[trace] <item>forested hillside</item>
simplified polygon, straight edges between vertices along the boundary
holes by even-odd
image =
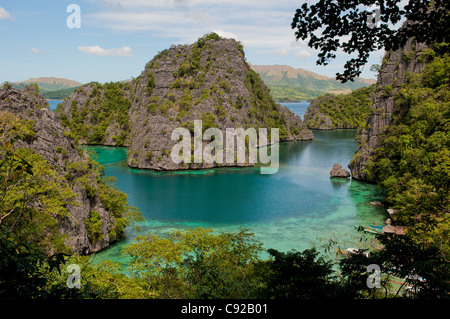
[[[256,71],[261,77],[265,84],[270,88],[271,94],[277,102],[293,102],[305,100],[311,100],[325,94],[330,94],[334,95],[347,94],[359,88],[368,86],[375,83],[375,79],[368,79],[358,78],[353,82],[348,82],[344,84],[332,78],[314,73],[303,69],[298,69],[285,65],[251,65],[252,69]]]
[[[64,252],[85,254],[95,252],[108,246],[123,235],[124,228],[128,223],[128,215],[132,210],[128,206],[125,194],[112,187],[112,181],[102,175],[102,168],[86,154],[78,148],[70,133],[61,125],[43,97],[36,92],[34,85],[28,86],[20,91],[7,85],[0,92],[0,111],[2,112],[1,133],[2,164],[1,168],[3,188],[2,209],[6,215],[2,216],[2,227],[8,224],[18,226],[13,220],[25,214],[36,217],[42,215],[55,220],[57,230],[64,239],[55,251],[62,250],[62,244],[66,245]],[[48,247],[50,255],[53,248]]]
[[[409,236],[422,243],[439,247],[446,256],[450,253],[449,236],[450,225],[448,221],[450,184],[450,137],[449,133],[450,123],[450,56],[448,52],[448,44],[444,43],[423,49],[420,53],[414,53],[417,57],[417,63],[422,63],[425,67],[418,73],[407,73],[405,82],[397,87],[393,96],[395,100],[392,112],[392,122],[377,134],[378,141],[362,173],[365,179],[379,183],[387,192],[386,202],[397,211],[393,217],[397,223],[407,226]],[[352,165],[355,170],[361,151],[356,156]],[[404,52],[402,63],[412,63]],[[378,88],[382,94],[386,94],[386,85]],[[367,123],[373,126],[373,118]]]
[[[372,104],[371,95],[375,89],[373,85],[369,87],[358,89],[349,94],[339,95],[340,96],[327,95],[321,96],[312,100],[305,114],[304,119],[305,124],[311,129],[351,129],[360,128],[364,126],[372,110]]]
[[[70,95],[77,88],[82,85],[82,83],[75,81],[63,78],[49,77],[41,77],[39,78],[31,78],[25,81],[16,82],[10,84],[16,88],[21,89],[28,85],[33,84],[37,84],[39,88],[39,93],[43,95],[44,98],[49,99],[63,99]]]

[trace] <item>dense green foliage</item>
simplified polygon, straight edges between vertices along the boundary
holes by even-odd
[[[92,295],[94,291],[101,298],[191,298],[195,299],[252,298],[301,298],[316,299],[336,295],[339,285],[332,273],[332,263],[321,257],[316,260],[318,253],[313,249],[300,253],[293,251],[285,255],[275,250],[270,250],[270,254],[276,258],[265,260],[260,257],[262,250],[262,244],[255,240],[252,234],[243,229],[238,232],[214,234],[211,230],[200,228],[183,231],[170,232],[166,237],[150,236],[138,236],[124,251],[129,261],[126,270],[121,264],[107,261],[95,267],[85,258],[73,257],[70,262],[80,264],[84,270],[82,274],[84,284],[81,288],[84,294]],[[276,281],[285,280],[286,284]],[[324,285],[316,285],[320,281]]]
[[[68,205],[76,205],[76,195],[73,190],[73,186],[78,183],[94,199],[96,195],[115,218],[115,222],[111,226],[109,235],[111,241],[121,237],[125,228],[131,221],[139,219],[139,215],[134,208],[128,206],[126,195],[111,186],[110,182],[102,176],[100,167],[94,162],[72,162],[68,165],[66,175],[61,175],[42,157],[28,148],[15,146],[19,141],[32,141],[37,134],[33,129],[34,122],[21,120],[12,113],[1,111],[0,116],[0,298],[58,298],[82,296],[81,291],[69,290],[65,284],[54,282],[55,269],[60,271],[64,260],[64,254],[71,254],[71,248],[66,245],[65,236],[60,229],[60,222],[70,215]],[[85,222],[92,241],[99,240],[98,214],[92,213],[90,219]],[[59,147],[55,152],[64,153],[63,149]]]
[[[1,225],[4,231],[8,230],[8,235],[13,235],[19,242],[32,235],[35,240],[44,233],[49,234],[53,232],[59,216],[64,216],[68,214],[66,206],[73,203],[75,196],[63,178],[59,177],[43,158],[28,148],[15,148],[14,143],[18,140],[33,139],[36,133],[32,130],[33,123],[22,121],[10,112],[0,112],[0,141],[1,145],[0,154],[1,201]],[[53,233],[49,238],[40,238],[41,244],[51,245],[58,250],[63,249],[61,238],[57,239]]]
[[[286,253],[271,249],[267,250],[273,258],[265,262],[270,270],[266,274],[266,286],[260,291],[261,297],[265,297],[279,299],[329,299],[338,297],[338,293],[340,290],[336,275],[333,270],[333,264],[322,256],[319,256],[319,252],[314,248],[300,252],[293,250]]]
[[[63,124],[71,130],[75,137],[84,139],[89,144],[104,144],[107,129],[112,125],[118,125],[117,133],[111,138],[114,145],[119,146],[123,146],[127,139],[130,131],[128,116],[128,112],[132,102],[127,98],[125,92],[130,88],[128,83],[115,82],[105,83],[106,84],[94,83],[84,85],[93,87],[92,88],[85,104],[80,106],[76,100],[71,100],[70,113],[70,117],[63,113],[61,105],[57,111]],[[150,83],[150,90],[152,84]]]
[[[269,248],[269,257],[265,259],[261,257],[263,252],[262,245],[245,229],[232,233],[213,234],[212,230],[197,228],[182,232],[174,231],[161,237],[154,235],[139,236],[123,250],[127,261],[123,263],[104,261],[97,265],[92,264],[87,257],[72,256],[66,263],[75,264],[81,267],[81,287],[72,290],[69,297],[115,299],[177,299],[181,298],[198,299],[260,298],[271,299],[312,299],[321,300],[340,299],[395,298],[435,298],[446,296],[449,288],[449,267],[438,250],[432,247],[425,247],[401,238],[383,236],[379,238],[385,249],[371,251],[369,256],[355,252],[334,262],[322,255],[314,248],[300,252],[293,250],[286,253]],[[371,263],[381,267],[380,285],[375,289],[367,285],[369,274],[367,268]],[[64,288],[68,273],[53,273],[47,275],[49,279],[48,288]],[[393,282],[404,280],[403,284],[395,287]],[[59,297],[68,297],[66,288],[65,294]]]
[[[395,50],[404,46],[407,40],[414,37],[419,42],[431,43],[449,41],[448,34],[450,27],[450,5],[448,1],[440,0],[410,0],[404,4],[402,0],[320,0],[311,4],[305,2],[295,13],[291,26],[295,30],[295,35],[297,39],[307,40],[310,47],[319,50],[317,64],[327,65],[332,59],[336,58],[336,52],[342,50],[349,55],[349,60],[345,63],[343,74],[337,74],[337,78],[343,82],[351,80],[360,75],[371,53],[380,49]],[[393,27],[403,19],[407,19],[408,24],[400,28]]]
[[[386,128],[375,157],[369,164],[366,171],[371,179],[378,182],[387,192],[387,201],[390,206],[398,210],[394,217],[397,223],[406,226],[408,230],[407,234],[420,243],[439,247],[446,256],[450,254],[449,235],[450,225],[448,217],[449,209],[450,161],[450,135],[449,131],[450,105],[450,57],[448,53],[440,53],[448,50],[448,44],[436,45],[436,50],[429,49],[422,54],[421,59],[428,62],[424,71],[419,74],[412,74],[396,96],[396,109],[392,125]]]
[[[418,243],[406,236],[377,235],[378,240],[384,249],[371,250],[367,256],[363,250],[350,254],[339,262],[340,270],[342,274],[341,284],[343,288],[341,297],[362,299],[373,298],[401,298],[430,299],[449,298],[450,286],[450,265],[438,247],[421,243]],[[375,265],[380,267],[380,280],[378,289],[368,288],[367,284],[369,280],[368,265]]]
[[[224,234],[214,235],[210,230],[202,229],[197,229],[184,232],[172,232],[166,239],[155,236],[140,236],[124,250],[131,259],[129,269],[135,278],[155,294],[159,298],[247,298],[257,283],[252,275],[254,271],[254,263],[257,259],[261,244],[254,241],[250,234],[244,230],[235,234]]]
[[[314,100],[313,103],[318,106],[317,111],[327,117],[331,120],[332,128],[362,128],[368,119],[372,109],[372,102],[370,98],[371,94],[374,90],[375,86],[373,85],[369,87],[358,89],[349,94],[335,96],[329,95],[322,96]],[[320,117],[305,115],[305,121],[308,127],[313,128],[319,128],[321,124],[320,121]],[[316,108],[312,108],[313,114]]]
[[[9,112],[0,112],[0,263],[0,297],[36,297],[51,293],[42,289],[46,282],[45,275],[41,272],[40,265],[47,261],[47,254],[51,256],[58,252],[67,252],[62,236],[56,231],[59,217],[67,214],[66,205],[74,201],[74,194],[64,184],[46,162],[39,156],[24,148],[14,149],[14,143],[19,139],[32,139],[36,133],[32,130],[32,123],[25,123]]]

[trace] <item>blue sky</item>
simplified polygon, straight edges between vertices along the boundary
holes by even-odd
[[[34,1],[0,0],[0,83],[21,81],[32,77],[51,76],[66,78],[85,83],[92,81],[104,82],[125,80],[139,75],[148,61],[156,54],[174,44],[190,44],[206,33],[215,32],[222,36],[239,40],[244,46],[247,61],[255,65],[270,64],[286,64],[332,77],[338,72],[342,71],[342,66],[348,57],[344,54],[338,54],[338,58],[327,66],[316,66],[316,52],[303,43],[295,41],[294,32],[290,26],[296,8],[300,7],[304,0],[136,0],[38,0]],[[80,28],[69,28],[67,23],[74,11],[66,12],[69,4],[76,4],[80,9]],[[371,64],[380,63],[383,52],[374,53],[361,76],[374,79],[375,74],[369,70]]]

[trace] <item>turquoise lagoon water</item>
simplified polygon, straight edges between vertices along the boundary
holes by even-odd
[[[276,174],[261,175],[259,168],[224,168],[200,171],[160,172],[132,169],[126,165],[127,150],[123,148],[107,147],[86,147],[105,169],[105,174],[117,177],[116,187],[127,194],[130,205],[137,207],[142,213],[145,221],[139,224],[141,231],[138,233],[131,228],[127,229],[126,239],[97,254],[94,260],[99,261],[106,259],[121,261],[121,249],[138,234],[152,234],[163,235],[172,230],[183,230],[200,226],[220,232],[238,231],[241,227],[249,229],[266,249],[273,248],[283,251],[292,249],[301,250],[326,244],[330,238],[340,244],[342,248],[358,246],[361,234],[356,232],[355,226],[373,224],[382,225],[387,217],[385,209],[371,205],[370,201],[384,198],[375,185],[344,179],[331,179],[329,173],[333,165],[337,162],[346,167],[357,148],[354,138],[357,130],[335,130],[333,131],[314,131],[315,137],[313,141],[286,142],[280,144],[280,168]]]

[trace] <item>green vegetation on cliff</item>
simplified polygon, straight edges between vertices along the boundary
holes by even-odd
[[[375,156],[369,164],[366,171],[369,177],[380,184],[387,191],[387,202],[398,211],[394,216],[397,223],[407,226],[408,234],[418,242],[439,247],[447,257],[450,252],[449,237],[450,225],[448,217],[449,208],[450,162],[450,137],[449,133],[450,105],[450,54],[444,53],[448,48],[448,44],[436,45],[435,50],[427,49],[420,58],[427,64],[423,72],[416,74],[410,74],[408,81],[402,87],[396,97],[395,113],[393,119],[393,123],[386,128]]]
[[[203,131],[212,127],[218,128],[224,132],[229,128],[268,128],[278,128],[280,141],[313,139],[313,133],[303,125],[301,118],[275,102],[266,86],[258,74],[246,63],[242,45],[233,39],[224,39],[214,33],[204,35],[191,45],[174,45],[158,54],[148,63],[140,75],[128,83],[86,84],[78,89],[59,106],[57,113],[63,125],[70,129],[71,134],[83,144],[96,144],[129,147],[128,165],[132,167],[161,170],[198,169],[228,165],[221,159],[213,163],[174,163],[169,156],[170,150],[177,142],[171,139],[171,132],[180,127],[192,129],[195,120],[203,120]]]
[[[55,121],[52,111],[42,104],[45,100],[31,86],[19,91],[7,85],[0,92],[0,285],[0,298],[48,298],[76,294],[67,290],[67,286],[50,287],[51,282],[49,278],[55,268],[59,269],[66,255],[95,251],[123,237],[125,227],[140,218],[139,213],[127,204],[127,196],[114,187],[112,180],[104,176],[102,167],[76,149],[72,140],[66,136],[59,122]],[[92,207],[91,214],[84,216],[84,210]]]
[[[326,129],[349,128],[360,128],[364,126],[371,112],[372,102],[370,97],[375,87],[373,84],[372,86],[358,89],[349,94],[335,96],[329,95],[320,96],[312,101],[304,117],[304,121],[307,126],[312,129]]]
[[[106,140],[108,128],[113,130],[112,141],[113,145],[120,146],[124,145],[128,137],[130,130],[128,112],[132,102],[126,97],[126,93],[130,88],[129,83],[117,82],[113,82],[102,84],[95,82],[84,85],[74,92],[86,93],[85,99],[81,102],[76,100],[70,100],[70,117],[62,111],[62,104],[57,110],[62,123],[71,130],[75,137],[84,140],[89,144],[104,144]],[[89,92],[82,91],[85,87]]]
[[[33,242],[38,241],[40,245],[45,246],[51,250],[64,250],[63,237],[57,233],[55,227],[60,217],[68,214],[67,205],[74,204],[75,195],[64,181],[43,158],[28,148],[16,148],[14,145],[17,140],[33,139],[36,134],[33,130],[33,123],[22,121],[13,114],[8,112],[0,111],[0,150],[1,214],[0,225],[1,237],[17,244],[29,241]]]
[[[28,139],[33,139],[35,135],[31,125],[20,120],[11,113],[1,111],[0,116],[0,241],[0,297],[14,298],[18,297],[37,298],[49,295],[53,293],[44,289],[46,278],[50,263],[55,261],[55,257],[62,253],[67,253],[71,250],[64,244],[64,237],[58,230],[58,224],[60,219],[68,214],[67,205],[74,204],[75,196],[71,190],[42,157],[25,148],[15,148],[14,144],[17,140]],[[46,269],[41,264],[48,265]]]
[[[256,118],[262,122],[261,127],[272,128],[278,128],[281,140],[286,139],[289,135],[286,128],[287,124],[284,115],[279,110],[279,106],[269,93],[269,91],[262,80],[256,72],[252,70],[248,70],[244,80],[245,85],[250,93],[250,99],[251,107],[249,111],[249,116],[252,118]]]

